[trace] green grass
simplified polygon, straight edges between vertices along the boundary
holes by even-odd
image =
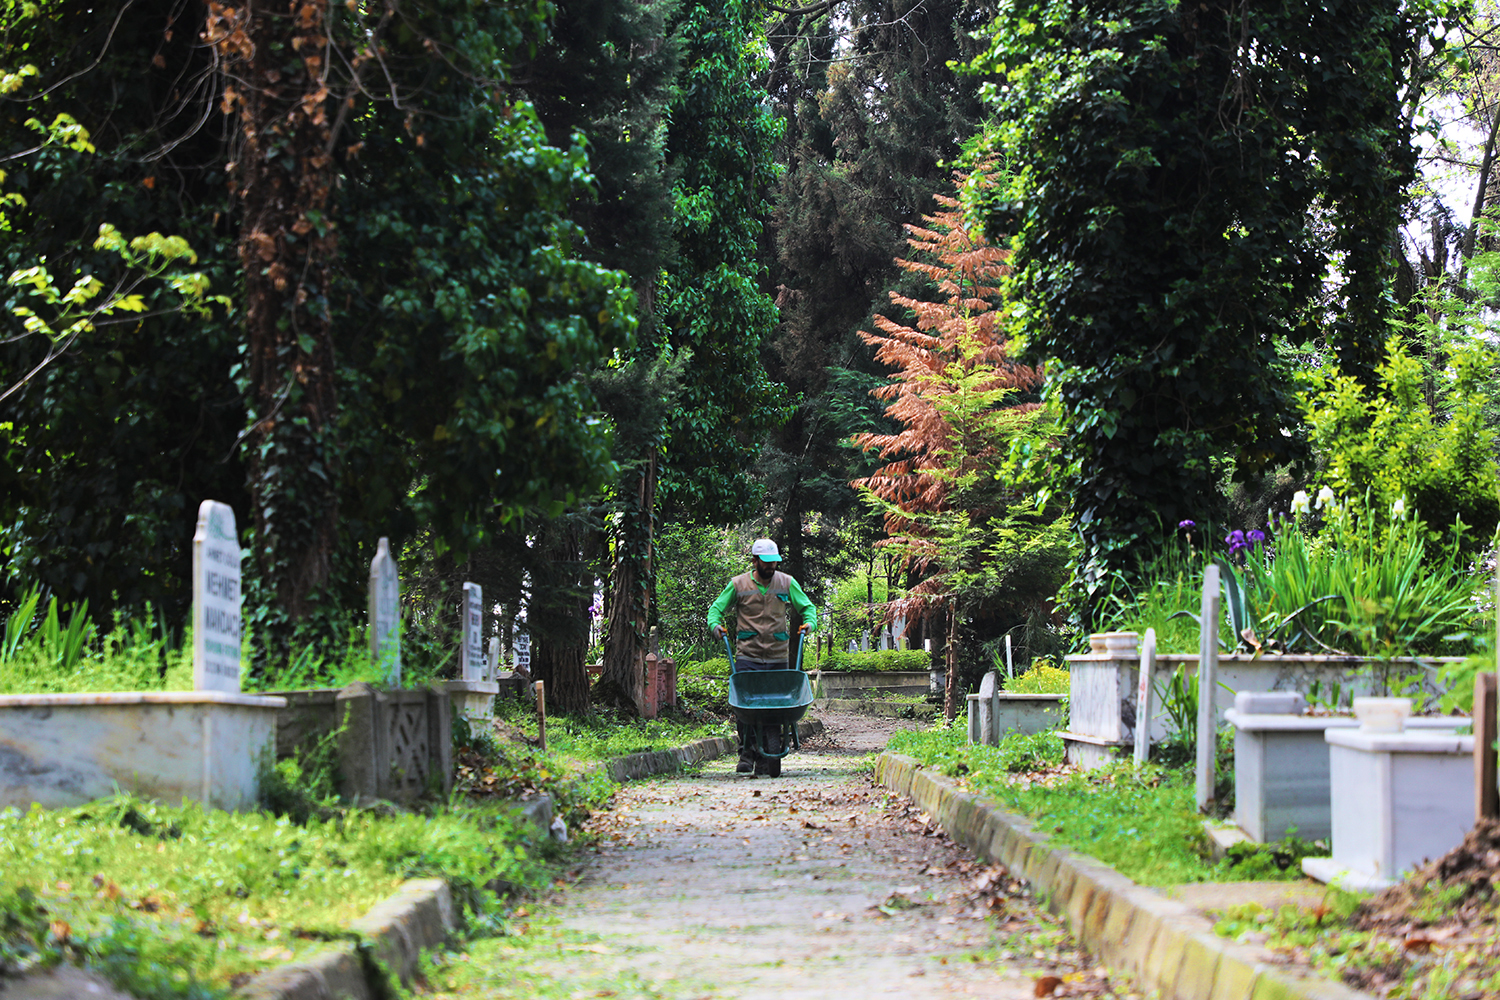
[[[976,792],[1030,819],[1053,840],[1101,860],[1141,884],[1156,886],[1196,882],[1238,881],[1300,877],[1298,845],[1276,845],[1275,849],[1213,862],[1207,860],[1206,839],[1195,807],[1191,770],[1149,765],[1137,773],[1129,762],[1086,773],[1054,774],[1043,780],[1029,780],[1025,773],[1058,766],[1062,761],[1062,743],[1055,732],[1009,737],[996,747],[967,744],[962,726],[936,726],[924,731],[897,732],[888,748],[911,756],[949,776],[958,777]]]
[[[703,715],[667,715],[654,719],[626,719],[604,711],[583,717],[549,715],[547,723],[548,750],[554,755],[580,763],[593,763],[640,752],[674,749],[701,739],[733,735],[733,727],[727,720]],[[535,710],[529,702],[508,700],[496,702],[496,718],[531,734],[536,731]]]
[[[233,814],[189,806],[170,808],[123,796],[68,810],[0,810],[0,971],[65,960],[100,967],[121,987],[153,998],[224,996],[236,978],[313,953],[344,933],[343,928],[410,877],[441,876],[456,884],[460,897],[483,911],[496,905],[485,886],[533,887],[545,878],[545,867],[528,847],[530,832],[519,827],[508,809],[457,805],[425,815],[348,811],[301,825],[263,813]]]

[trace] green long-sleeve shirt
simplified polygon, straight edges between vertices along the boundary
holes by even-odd
[[[806,595],[796,580],[788,575],[790,602],[801,618],[801,623],[807,625],[809,632],[815,631],[817,626],[817,614],[816,607]],[[708,609],[707,623],[710,630],[723,624],[725,615],[735,598],[736,592],[732,579]],[[762,585],[757,578],[754,583],[762,594],[768,592],[770,586]]]

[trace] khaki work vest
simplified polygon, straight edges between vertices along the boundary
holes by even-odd
[[[737,655],[742,658],[761,661],[787,660],[789,652],[789,621],[791,576],[779,571],[774,573],[765,593],[761,593],[753,571],[735,577],[732,582],[736,593],[737,625]]]

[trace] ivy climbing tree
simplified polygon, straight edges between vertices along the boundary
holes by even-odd
[[[1001,127],[982,154],[1000,153],[1015,180],[1009,187],[970,192],[991,233],[1012,233],[1019,329],[1034,360],[1049,359],[1047,390],[1063,414],[1060,441],[1063,480],[1084,545],[1076,576],[1086,596],[1157,549],[1180,519],[1213,520],[1221,505],[1218,485],[1226,459],[1242,478],[1298,457],[1298,443],[1286,430],[1296,410],[1274,347],[1278,339],[1323,342],[1349,373],[1368,380],[1384,340],[1389,253],[1415,157],[1402,110],[1425,7],[1392,0],[1371,3],[1213,0],[1184,4],[1147,0],[1010,0],[994,24],[992,46],[974,65],[991,76],[991,95]]]

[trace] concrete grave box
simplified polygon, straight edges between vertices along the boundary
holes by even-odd
[[[1363,732],[1357,729],[1328,729],[1324,735],[1329,751],[1332,828],[1332,858],[1304,858],[1303,872],[1321,881],[1337,883],[1348,889],[1371,891],[1387,888],[1425,860],[1441,856],[1462,842],[1474,821],[1473,737],[1420,729],[1394,733]]]
[[[1359,726],[1357,720],[1347,717],[1302,715],[1305,702],[1299,693],[1238,693],[1235,708],[1225,713],[1235,729],[1235,822],[1253,841],[1266,842],[1282,839],[1295,829],[1297,837],[1307,840],[1325,839],[1332,834],[1330,783],[1330,755],[1325,735],[1331,729],[1353,730]],[[1465,717],[1411,719],[1407,727],[1424,732],[1452,732],[1470,721]]]
[[[0,696],[0,806],[29,807],[33,802],[48,808],[76,805],[113,794],[117,788],[173,805],[193,800],[209,807],[243,811],[257,806],[259,768],[271,762],[275,749],[277,712],[287,704],[284,698],[246,695],[240,692],[241,607],[240,552],[233,511],[226,505],[207,499],[201,504],[193,543],[194,692],[110,692]]]
[[[285,706],[285,699],[214,691],[0,695],[0,806],[61,808],[113,795],[117,787],[173,806],[187,800],[226,810],[247,810],[257,807],[259,766],[274,753],[277,711]]]

